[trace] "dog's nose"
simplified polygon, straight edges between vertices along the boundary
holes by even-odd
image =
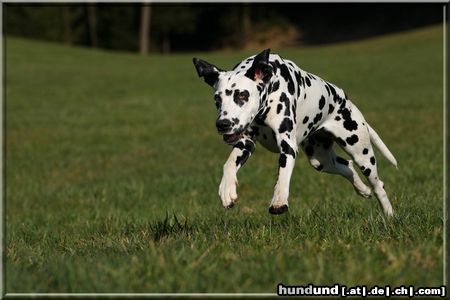
[[[230,120],[226,119],[218,119],[216,122],[216,126],[219,132],[226,132],[231,128],[232,124],[232,122]]]

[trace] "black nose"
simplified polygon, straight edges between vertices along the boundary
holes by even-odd
[[[216,122],[216,126],[219,132],[224,132],[228,131],[231,127],[232,126],[232,122],[230,120],[226,119],[218,119]]]

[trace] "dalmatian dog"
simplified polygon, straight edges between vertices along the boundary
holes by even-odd
[[[217,110],[216,127],[224,142],[234,147],[223,167],[223,176],[219,188],[219,193],[223,206],[227,208],[233,207],[237,200],[237,173],[254,151],[256,141],[272,152],[279,153],[278,167],[278,176],[269,210],[270,214],[281,214],[288,211],[288,203],[290,180],[299,146],[306,155],[310,163],[317,171],[341,175],[351,183],[358,194],[364,197],[370,197],[373,192],[386,216],[393,216],[393,209],[384,189],[384,185],[379,177],[372,142],[388,160],[397,168],[397,163],[395,158],[355,105],[350,101],[342,89],[316,76],[301,69],[291,61],[282,58],[268,49],[248,58],[239,63],[230,71],[223,70],[203,60],[195,58],[193,60],[198,75],[214,89],[214,99]],[[349,160],[336,155],[333,149],[334,141],[353,159]],[[355,164],[370,183],[370,187],[363,183],[356,170]]]

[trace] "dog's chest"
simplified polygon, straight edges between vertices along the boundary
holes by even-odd
[[[263,147],[270,151],[276,153],[280,153],[279,148],[277,144],[275,136],[275,132],[269,127],[264,125],[256,125],[251,127],[257,132],[256,139]]]

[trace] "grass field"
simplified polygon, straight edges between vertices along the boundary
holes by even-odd
[[[274,293],[277,283],[291,284],[406,285],[436,286],[443,283],[443,91],[442,26],[362,41],[324,47],[274,50],[307,70],[342,87],[387,144],[399,162],[399,170],[394,169],[378,152],[379,170],[396,213],[395,219],[384,221],[376,201],[360,198],[343,178],[317,172],[309,166],[304,156],[300,155],[292,178],[289,214],[274,217],[267,213],[276,177],[278,156],[259,147],[239,174],[239,204],[231,210],[223,210],[217,195],[223,164],[230,150],[215,132],[215,109],[210,88],[197,78],[192,62],[194,54],[227,69],[253,53],[202,53],[144,57],[83,49],[13,38],[6,38],[6,183],[6,244],[6,293],[45,292],[255,292]]]

